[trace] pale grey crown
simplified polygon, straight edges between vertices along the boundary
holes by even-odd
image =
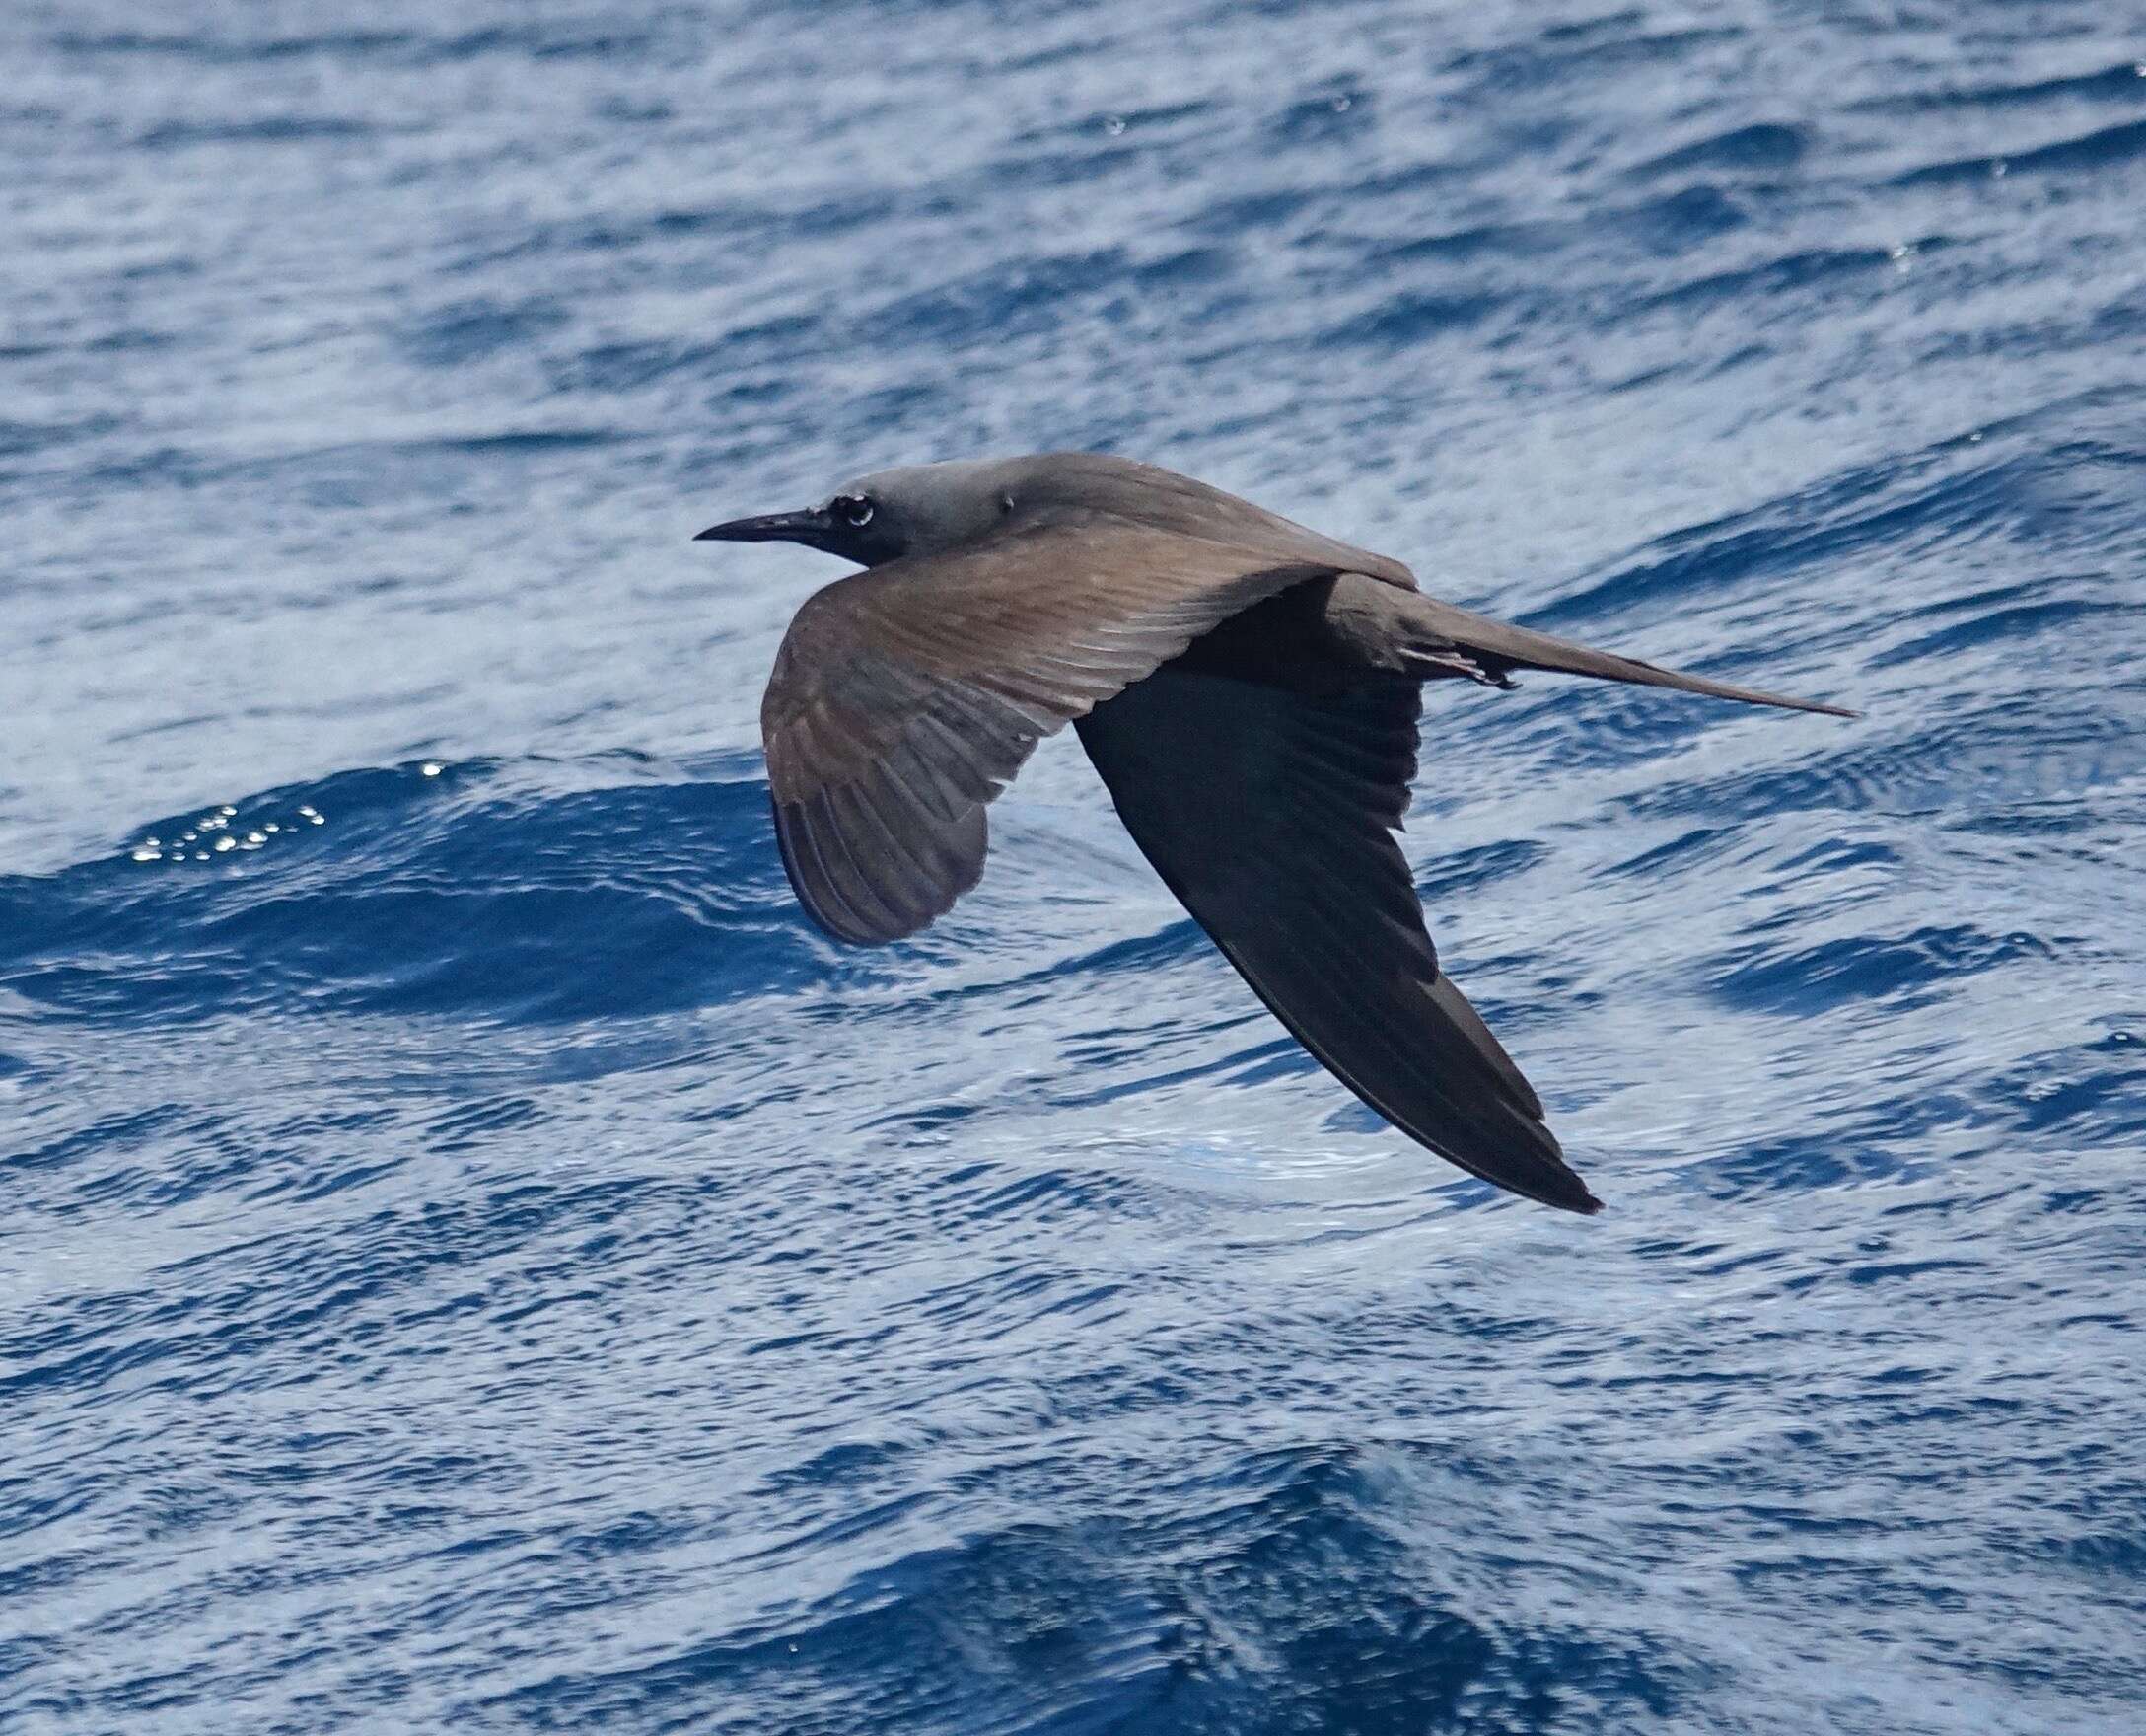
[[[828,510],[850,534],[853,557],[873,564],[904,556],[931,556],[972,542],[1002,524],[1015,509],[1018,461],[963,461],[890,469],[855,478],[835,490]],[[864,525],[853,520],[853,502],[863,502],[870,513]]]

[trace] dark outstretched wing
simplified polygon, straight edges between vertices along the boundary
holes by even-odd
[[[891,941],[927,925],[978,881],[988,844],[984,809],[1042,738],[1146,676],[1237,611],[1330,568],[1278,562],[1272,553],[1099,520],[1020,529],[948,556],[894,561],[838,581],[808,599],[783,641],[762,705],[762,725],[777,830],[787,870],[805,908],[835,936],[858,944]]]
[[[1162,878],[1288,1030],[1361,1099],[1419,1142],[1478,1177],[1551,1205],[1589,1213],[1600,1208],[1546,1127],[1538,1096],[1463,995],[1441,975],[1408,868],[1395,838],[1416,763],[1418,692],[1413,681],[1376,682],[1318,696],[1181,668],[1164,670],[1094,710],[1076,726],[1126,826]]]

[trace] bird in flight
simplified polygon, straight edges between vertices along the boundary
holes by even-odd
[[[1516,669],[1554,671],[1790,709],[1855,716],[1842,708],[1733,687],[1488,619],[1424,596],[1402,563],[1335,541],[1173,471],[1106,455],[1071,453],[893,469],[849,482],[819,507],[719,523],[695,540],[795,542],[863,566],[806,599],[780,646],[760,713],[776,831],[787,874],[806,911],[830,934],[852,944],[887,943],[923,929],[979,881],[987,850],[986,809],[1041,740],[1071,722],[1134,840],[1170,889],[1281,1023],[1335,1077],[1398,1129],[1467,1172],[1533,1199],[1579,1212],[1601,1209],[1548,1128],[1539,1097],[1440,966],[1397,839],[1416,764],[1420,685],[1457,678],[1504,688]]]

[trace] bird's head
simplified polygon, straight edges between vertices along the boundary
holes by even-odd
[[[700,532],[695,540],[797,542],[870,567],[902,557],[939,555],[983,539],[1013,516],[1024,492],[1017,462],[961,462],[902,468],[876,472],[842,484],[825,502],[806,509],[732,520]]]

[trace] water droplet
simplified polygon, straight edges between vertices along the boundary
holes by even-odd
[[[1105,126],[1106,132],[1111,136],[1118,136],[1125,132],[1128,123],[1123,117],[1115,115],[1106,117]]]
[[[421,766],[422,775],[429,778],[440,776],[445,768],[440,762],[426,761]]]
[[[1331,100],[1331,107],[1334,112],[1345,112],[1351,108],[1353,99],[1347,96],[1340,96]]]
[[[228,834],[217,839],[214,847],[216,851],[222,852],[228,851],[236,847],[237,840]]]
[[[1993,178],[2003,178],[2008,172],[2008,165],[2003,159],[1992,161],[1990,173]]]
[[[318,825],[324,824],[324,817],[317,812],[309,812],[307,816],[311,824]]]
[[[247,835],[247,843],[256,847],[264,841],[264,834],[258,831],[250,831]]]
[[[280,831],[279,823],[269,822],[264,824],[264,831],[269,833],[274,833]]]
[[[162,850],[147,847],[141,847],[131,851],[131,859],[137,862],[146,862],[162,860]]]
[[[221,807],[218,811],[221,816],[227,819],[236,816],[237,810],[234,806],[226,805]]]
[[[297,811],[300,815],[311,817],[317,812],[311,804],[300,804]]]
[[[209,852],[203,850],[194,852],[193,860],[205,862],[209,860]]]

